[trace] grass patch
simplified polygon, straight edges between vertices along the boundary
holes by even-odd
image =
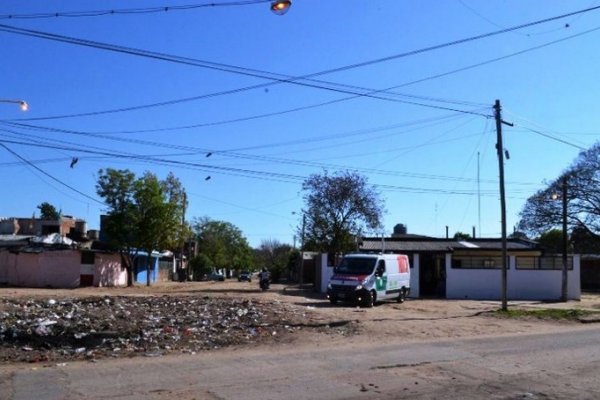
[[[596,312],[587,310],[573,309],[541,309],[531,310],[513,309],[505,311],[500,310],[494,311],[495,316],[503,318],[532,318],[558,320],[578,320],[581,318],[596,315],[600,318],[600,312]]]

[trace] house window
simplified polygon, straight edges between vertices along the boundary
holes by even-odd
[[[562,270],[562,257],[558,256],[554,256],[550,257],[516,257],[516,268],[519,269],[546,270]],[[573,268],[573,257],[567,257],[567,268],[572,271]]]
[[[457,269],[500,269],[502,266],[502,257],[492,257],[470,256],[452,256],[452,268]]]
[[[95,253],[90,251],[85,251],[81,252],[81,264],[92,264],[92,266],[95,262]]]

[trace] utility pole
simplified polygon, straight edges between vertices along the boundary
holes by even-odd
[[[480,176],[480,152],[478,152],[477,155],[477,181],[478,203],[478,231],[480,236],[482,235],[481,224],[481,197]]]
[[[183,274],[184,262],[184,258],[185,240],[187,239],[184,234],[185,232],[185,218],[186,208],[187,196],[185,192],[183,194],[182,210],[181,229],[181,238],[180,261],[180,270]],[[190,279],[189,268],[186,268],[185,272],[186,280],[187,281]],[[179,276],[178,279],[179,281]]]
[[[304,259],[304,255],[305,235],[306,214],[304,213],[303,212],[302,220],[301,244],[300,259],[300,267],[299,286],[301,290],[303,287],[303,281]]]
[[[561,297],[561,301],[566,302],[568,301],[568,272],[567,257],[568,245],[567,222],[567,176],[565,175],[562,180],[562,234],[563,232],[562,241],[562,245],[563,249],[562,256],[562,278]]]
[[[502,121],[501,114],[501,108],[500,101],[496,99],[494,107],[494,113],[496,124],[497,138],[497,142],[496,146],[497,150],[499,166],[499,180],[500,192],[501,214],[502,250],[502,304],[502,311],[508,311],[507,300],[507,243],[506,220],[506,202],[505,193],[504,170],[504,150],[502,136],[502,124],[513,126],[512,124]]]

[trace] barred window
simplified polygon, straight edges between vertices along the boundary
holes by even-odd
[[[561,256],[553,256],[549,257],[516,257],[516,268],[519,269],[546,270],[562,270],[563,266]],[[567,266],[569,270],[573,270],[573,257],[567,257]]]
[[[95,262],[95,252],[89,251],[82,251],[81,254],[81,264],[94,264]]]
[[[502,268],[502,257],[491,257],[469,256],[452,256],[452,268],[459,269],[498,269]]]

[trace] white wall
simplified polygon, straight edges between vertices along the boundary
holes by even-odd
[[[327,286],[334,270],[333,266],[328,266],[328,259],[327,254],[320,254],[315,257],[315,263],[319,271],[320,269],[321,278],[320,282],[321,282],[319,289],[321,293],[327,293]]]
[[[410,296],[408,297],[417,298],[420,296],[420,286],[419,281],[420,273],[419,275],[420,267],[420,259],[419,254],[414,254],[411,261],[410,276]]]
[[[501,269],[451,269],[451,254],[446,254],[446,297],[450,299],[491,299],[496,300],[501,299]],[[561,298],[562,276],[562,270],[524,270],[515,268],[516,261],[514,256],[509,256],[509,268],[507,272],[507,296],[509,300],[557,300]],[[580,279],[580,256],[576,254],[573,258],[573,270],[568,270],[568,299],[579,300],[581,296]]]

